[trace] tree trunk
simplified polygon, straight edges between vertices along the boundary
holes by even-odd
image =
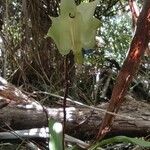
[[[147,47],[150,39],[150,1],[148,0],[144,0],[143,3],[143,7],[138,19],[137,24],[137,26],[134,37],[133,38],[130,45],[129,52],[117,77],[116,82],[113,89],[112,94],[109,105],[107,109],[107,111],[113,112],[117,113],[124,100],[124,96],[125,96],[130,85],[135,75],[136,74],[142,58]],[[111,129],[111,124],[112,126],[113,122],[115,116],[111,114],[106,113],[102,123],[99,130],[97,137],[98,140],[102,139]]]

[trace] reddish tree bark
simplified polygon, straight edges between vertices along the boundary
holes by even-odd
[[[132,24],[133,30],[135,30],[137,22],[137,21],[139,14],[139,10],[135,0],[129,0],[129,4],[132,15]]]
[[[118,75],[116,83],[113,90],[109,105],[107,109],[107,111],[113,112],[117,113],[124,99],[123,99],[133,78],[137,71],[141,61],[142,56],[143,56],[146,49],[147,48],[150,37],[150,0],[144,0],[144,2],[143,7],[138,19],[137,24],[137,28],[135,32],[135,34],[133,38],[130,46],[128,55],[125,60],[121,70],[120,71]],[[97,140],[99,140],[103,138],[111,129],[111,127],[114,117],[115,116],[107,113],[106,113],[101,125],[99,132],[97,136]]]

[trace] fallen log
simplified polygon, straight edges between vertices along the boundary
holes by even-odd
[[[1,131],[3,131],[7,129],[19,130],[35,128],[47,127],[47,119],[47,115],[59,122],[63,122],[63,109],[61,108],[44,108],[46,111],[41,110],[31,109],[32,110],[28,109],[18,108],[14,106],[8,106],[3,108],[0,111],[0,123]],[[120,112],[119,114],[123,116],[117,116],[113,125],[113,127],[109,135],[108,136],[120,135],[135,136],[147,136],[150,132],[150,105],[142,102],[138,102],[133,100],[132,102],[128,102],[129,104],[122,107]],[[84,108],[79,106],[77,107],[68,107],[66,110],[67,118],[66,129],[66,133],[73,136],[78,138],[89,139],[95,137],[98,131],[99,124],[100,124],[104,115],[104,113],[100,111],[87,108]],[[104,107],[104,105],[100,105],[99,107]],[[47,112],[46,116],[45,111]]]
[[[0,104],[1,108],[0,111],[0,131],[13,130],[20,130],[36,128],[47,127],[47,116],[54,119],[59,122],[63,122],[63,108],[50,108],[42,106],[32,98],[26,95],[28,94],[23,94],[19,89],[8,83],[4,79],[1,81],[0,79]],[[146,136],[150,134],[150,104],[143,102],[134,100],[134,99],[128,96],[125,104],[121,108],[119,114],[120,115],[116,114],[116,118],[111,131],[108,136],[120,135],[135,136]],[[66,112],[66,116],[67,120],[66,125],[66,133],[70,135],[75,137],[89,140],[96,136],[98,130],[106,109],[106,103],[104,103],[96,107],[94,106],[87,106],[78,104],[78,105],[73,104],[74,101],[72,101],[67,105]],[[29,107],[30,104],[33,107]]]

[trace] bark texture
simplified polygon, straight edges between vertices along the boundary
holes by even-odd
[[[112,94],[109,105],[107,109],[108,111],[117,113],[120,107],[124,100],[124,96],[126,95],[128,88],[137,71],[141,61],[142,56],[143,56],[146,49],[147,48],[150,37],[150,1],[148,0],[144,0],[143,3],[144,1],[143,7],[138,19],[137,23],[137,27],[135,33],[135,34],[130,45],[129,52],[127,58],[126,58],[122,67],[119,73],[117,78],[116,83],[112,92]],[[102,123],[100,127],[99,132],[97,136],[97,139],[102,139],[111,129],[112,124],[114,119],[114,115],[113,115],[106,113]]]
[[[16,130],[46,127],[47,125],[47,116],[53,118],[59,122],[63,122],[63,108],[50,108],[42,106],[32,98],[11,84],[10,84],[4,79],[0,77],[0,131],[6,131],[7,129]],[[123,116],[118,116],[117,115],[111,130],[108,136],[120,135],[137,136],[145,136],[150,134],[150,104],[143,102],[137,101],[127,95],[124,105],[121,108],[119,114]],[[97,106],[99,109],[91,108],[79,105],[76,105],[67,100],[66,117],[66,133],[75,137],[89,140],[95,138],[99,130],[99,126],[102,121],[104,114],[100,109],[102,109],[106,110],[108,103],[102,103],[101,105]],[[57,99],[60,99],[59,95]],[[62,100],[59,102],[62,103]]]
[[[131,100],[127,100],[126,104],[122,107],[119,113],[120,114],[126,117],[123,117],[117,116],[112,127],[112,129],[109,133],[108,136],[120,135],[135,136],[145,136],[149,134],[150,134],[150,105],[143,102],[136,101],[133,99]],[[104,114],[103,112],[95,110],[90,110],[89,108],[85,108],[78,106],[74,107],[68,107],[66,110],[66,115],[67,119],[66,126],[66,133],[70,135],[74,136],[78,138],[88,139],[89,140],[93,138],[97,135],[99,128],[100,123]],[[6,131],[6,129],[10,129],[11,128],[15,130],[21,130],[26,129],[46,127],[47,125],[47,120],[45,112],[41,108],[40,110],[33,108],[35,109],[18,108],[18,106],[10,105],[12,106],[7,105],[9,106],[3,107],[0,111],[0,123],[1,131]],[[53,118],[59,122],[63,122],[63,108],[44,108],[47,112],[48,116]],[[98,107],[105,109],[106,108],[106,104],[102,104]]]

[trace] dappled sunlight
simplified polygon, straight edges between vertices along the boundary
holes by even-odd
[[[142,44],[140,40],[138,43],[137,42],[133,51],[132,51],[130,56],[132,57],[130,58],[136,61],[140,54],[140,52],[141,44]]]
[[[61,133],[63,129],[63,127],[61,123],[56,122],[55,124],[54,122],[53,129],[56,133]]]
[[[38,102],[34,100],[35,101],[31,101],[27,104],[18,104],[17,107],[22,108],[29,110],[43,111],[43,106]]]
[[[6,90],[7,88],[3,86],[0,85],[0,90]]]
[[[61,108],[51,108],[53,109],[47,108],[47,111],[48,115],[55,116],[55,117],[58,116],[58,118],[63,118],[64,114],[63,113],[63,109]],[[70,108],[66,108],[66,117],[67,121],[71,121],[74,120],[74,115],[73,115],[76,110],[76,108],[74,107],[68,107]]]
[[[40,137],[46,138],[49,137],[49,129],[47,128],[33,128],[35,129],[25,130],[24,131],[23,135],[27,136]]]
[[[4,78],[0,77],[0,86],[8,84],[8,83]]]
[[[15,87],[14,92],[17,97],[21,97],[23,99],[28,99],[28,96],[24,95],[21,91],[16,88]]]

